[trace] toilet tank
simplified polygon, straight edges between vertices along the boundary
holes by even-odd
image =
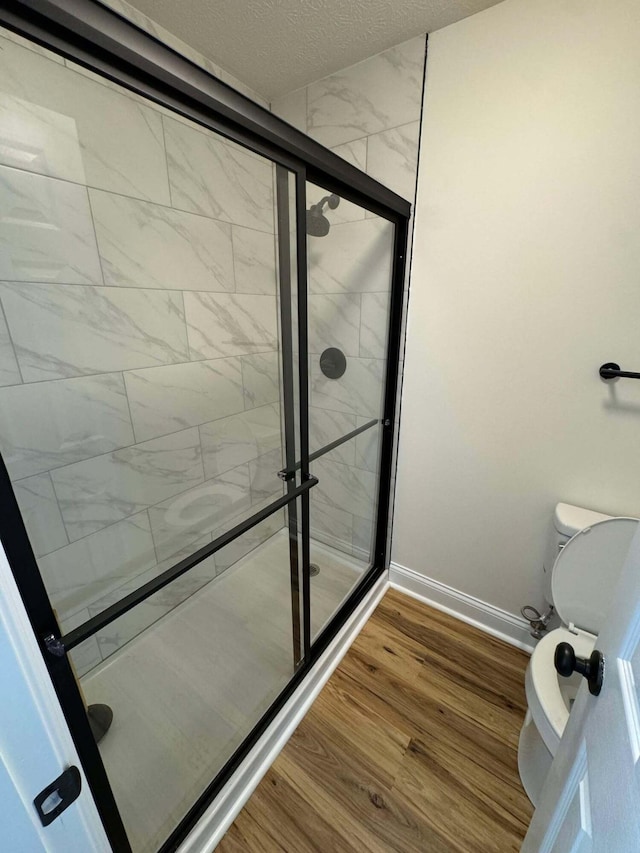
[[[547,602],[553,604],[551,589],[551,580],[553,566],[558,555],[564,546],[577,532],[598,522],[611,518],[611,516],[587,509],[564,503],[558,503],[555,508],[543,562],[544,580],[544,595]]]

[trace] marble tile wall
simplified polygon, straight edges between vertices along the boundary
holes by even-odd
[[[64,629],[70,629],[121,598],[283,492],[276,472],[282,465],[272,164],[8,33],[0,34],[0,445],[41,571]],[[74,655],[79,673],[88,670],[285,524],[281,512],[85,644]]]
[[[380,414],[380,394],[383,377],[388,309],[389,266],[387,261],[391,236],[384,222],[343,199],[337,209],[326,213],[332,224],[330,234],[323,238],[309,238],[310,317],[311,391],[310,441],[313,449],[329,442],[339,429],[344,433]],[[413,203],[415,197],[426,39],[418,37],[272,101],[272,111]],[[317,462],[324,474],[323,485],[312,493],[312,529],[318,538],[368,561],[375,503],[372,474],[377,468],[379,429],[372,429]],[[347,357],[347,370],[340,380],[326,379],[319,369],[318,354],[329,345],[341,348]],[[307,192],[311,202],[317,202],[326,192],[310,185]],[[405,285],[403,320],[403,338],[408,293]]]

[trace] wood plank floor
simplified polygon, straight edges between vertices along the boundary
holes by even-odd
[[[216,849],[220,853],[297,853],[357,851],[428,851],[432,853],[500,853],[519,850],[533,810],[519,782],[516,757],[519,730],[526,711],[524,676],[528,655],[468,625],[397,592],[389,591],[265,777]]]

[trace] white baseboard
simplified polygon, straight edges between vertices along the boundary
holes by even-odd
[[[390,568],[390,586],[422,601],[517,647],[531,653],[535,644],[531,636],[529,623],[520,617],[475,597],[471,596],[445,584],[427,577],[413,570],[392,562]]]
[[[209,853],[214,850],[306,713],[319,693],[330,677],[390,586],[386,572],[375,584],[319,659],[311,671],[288,701],[196,826],[180,846],[176,853]]]

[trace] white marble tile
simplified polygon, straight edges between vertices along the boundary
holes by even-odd
[[[91,186],[166,204],[170,202],[160,115],[140,102],[17,45],[6,41],[0,54],[0,77],[5,109],[9,108],[12,133],[10,149],[0,160],[15,165],[22,151],[23,168],[72,181],[85,180]],[[84,177],[79,172],[78,147],[80,151]],[[47,122],[47,116],[52,113],[55,117]]]
[[[192,428],[57,469],[51,475],[69,538],[75,540],[188,489],[204,480],[198,430]]]
[[[101,454],[134,443],[134,438],[122,376],[118,373],[97,376],[9,387],[0,389],[0,445],[10,476],[15,480]]]
[[[228,470],[250,461],[270,451],[281,447],[282,441],[279,405],[271,404],[205,424],[200,427],[200,433],[205,476],[208,480]]]
[[[362,518],[354,515],[353,520],[353,554],[363,559],[368,559],[372,555],[374,544],[373,540],[374,532],[374,524],[372,518]]]
[[[274,235],[238,226],[232,226],[236,289],[238,293],[275,295],[277,283],[275,255],[276,249]]]
[[[18,170],[0,166],[0,279],[5,280],[92,284],[102,284],[102,278],[86,188]]]
[[[248,409],[279,401],[280,395],[280,380],[278,352],[273,352],[245,356],[241,357],[244,387],[245,403],[245,408]]]
[[[179,550],[185,548],[208,532],[221,528],[227,521],[250,508],[250,484],[248,467],[246,463],[207,481],[151,508],[149,513],[158,559],[163,560],[168,559]]]
[[[42,556],[68,544],[68,540],[60,511],[49,474],[45,473],[26,478],[13,484],[14,491],[32,547],[36,556]]]
[[[258,295],[195,293],[186,292],[184,298],[189,344],[192,359],[204,359],[271,351],[277,349],[277,326],[276,301],[272,296]]]
[[[307,88],[304,87],[275,98],[271,103],[271,111],[275,114],[294,127],[304,133],[307,133]]]
[[[331,379],[322,374],[318,361],[310,361],[311,406],[336,411],[357,414],[370,418],[380,417],[384,382],[384,363],[376,359],[364,359],[350,357],[347,362],[347,369],[340,379]]]
[[[390,287],[392,266],[393,224],[381,219],[367,219],[333,226],[327,236],[308,240],[309,272],[310,293],[346,293],[388,291]]]
[[[365,293],[361,294],[360,347],[359,356],[367,358],[385,359],[386,354],[389,319],[390,292],[379,292],[375,293]]]
[[[284,455],[282,447],[278,447],[249,462],[251,501],[255,504],[271,499],[275,500],[283,494],[283,483],[276,474],[284,467]]]
[[[378,469],[382,426],[379,424],[359,434],[355,439],[355,466],[375,473]],[[359,416],[357,419],[357,427],[361,426],[368,422],[368,418]]]
[[[216,566],[218,575],[225,571],[284,527],[285,521],[283,510],[279,510],[219,551],[215,553]],[[257,510],[257,506],[252,509]]]
[[[86,640],[73,650],[70,653],[71,660],[77,676],[81,677],[87,673],[102,661],[98,644],[97,638],[94,636]],[[89,610],[86,608],[75,613],[60,623],[61,633],[67,633],[85,622],[90,618]]]
[[[240,358],[221,358],[212,360],[157,367],[134,371],[128,371],[124,375],[136,439],[140,441],[170,433],[242,411],[244,407],[244,396]]]
[[[234,272],[230,225],[201,216],[96,190],[90,190],[90,198],[105,284],[125,287],[154,288],[224,292],[234,290]]]
[[[156,559],[147,513],[140,513],[40,558],[38,562],[46,586],[60,619],[92,603],[111,589],[155,565]]]
[[[209,132],[199,132],[173,120],[164,118],[167,158],[173,206],[236,224],[274,233],[272,164],[224,143],[221,137]]]
[[[311,473],[318,477],[319,482],[315,489],[317,500],[329,505],[339,510],[357,515],[364,518],[370,518],[374,516],[377,498],[377,480],[375,475],[371,472],[321,458],[311,463]]]
[[[0,26],[0,37],[21,46],[49,59],[59,64],[64,64],[64,59],[59,55],[5,28]]]
[[[4,316],[0,310],[0,386],[5,386],[19,384],[22,380]]]
[[[310,501],[310,532],[311,538],[332,546],[337,547],[341,550],[351,552],[353,518],[352,513],[323,502],[317,496],[317,487],[311,490]]]
[[[309,449],[312,453],[352,431],[356,426],[356,416],[352,414],[326,410],[319,408],[309,407]],[[355,464],[355,443],[353,440],[344,443],[330,452],[330,459],[348,464]]]
[[[418,156],[418,147],[420,122],[417,120],[408,124],[369,136],[367,172],[372,176],[412,203],[415,197]]]
[[[347,356],[358,356],[360,347],[360,293],[340,294],[311,294],[308,298],[308,348],[310,353],[320,355],[327,347],[337,347]]]
[[[336,146],[330,149],[347,161],[361,170],[366,172],[367,166],[368,138],[366,137],[355,140]]]
[[[28,382],[188,361],[188,352],[182,294],[168,291],[99,287],[6,283],[0,285],[0,295],[24,380]]]
[[[420,115],[425,48],[425,37],[420,36],[309,85],[308,94],[307,126],[309,135],[328,146],[333,146],[419,119]]]

